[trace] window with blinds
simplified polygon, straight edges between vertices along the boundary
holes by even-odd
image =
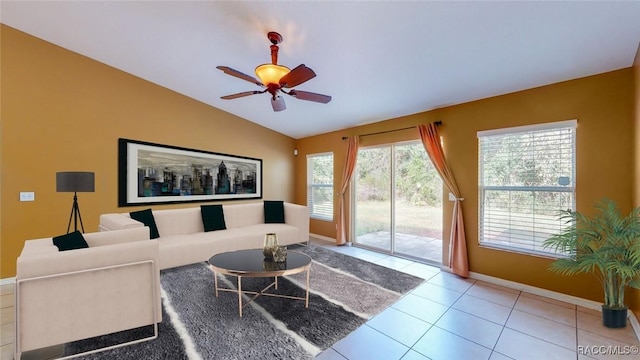
[[[558,122],[478,132],[479,148],[479,202],[480,206],[479,239],[481,245],[502,248],[514,251],[546,255],[556,255],[553,249],[544,249],[542,243],[553,234],[560,232],[566,224],[558,219],[558,210],[575,209],[575,144],[577,120]]]
[[[329,221],[333,221],[333,153],[324,153],[320,154],[311,154],[307,156],[307,205],[309,210],[309,214],[311,218]]]

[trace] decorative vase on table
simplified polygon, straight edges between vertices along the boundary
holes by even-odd
[[[267,271],[274,271],[285,270],[287,265],[283,262],[277,262],[269,260],[264,260],[263,263],[263,269]]]
[[[264,238],[264,241],[263,254],[266,259],[272,260],[274,251],[278,248],[278,241],[277,234],[273,233],[267,233]]]
[[[284,246],[277,246],[273,252],[273,261],[275,262],[279,262],[281,263],[286,261],[287,253],[287,248]]]

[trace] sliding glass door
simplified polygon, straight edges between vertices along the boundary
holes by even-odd
[[[392,210],[392,198],[391,194],[392,178],[391,147],[376,147],[359,150],[355,174],[355,227],[356,235],[354,243],[389,252],[393,249],[391,244]]]
[[[361,246],[440,264],[442,257],[442,184],[420,141],[360,149],[354,179],[354,214],[355,244]]]

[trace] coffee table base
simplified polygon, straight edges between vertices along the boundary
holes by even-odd
[[[271,288],[278,289],[278,276],[275,276],[273,282],[258,292],[254,291],[242,291],[242,275],[225,273],[228,275],[232,275],[237,277],[237,289],[225,288],[218,287],[218,273],[214,271],[215,295],[218,298],[219,291],[234,292],[238,293],[238,298],[239,316],[242,317],[244,307],[248,305],[260,296],[266,296],[305,301],[305,308],[308,308],[309,300],[310,268],[306,268],[306,292],[305,297],[299,297],[272,293],[265,292]],[[254,295],[247,301],[243,303],[243,294]],[[247,276],[251,278],[256,276]]]

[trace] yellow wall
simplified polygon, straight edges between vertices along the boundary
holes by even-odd
[[[15,262],[25,240],[65,233],[72,202],[72,194],[55,192],[55,173],[59,171],[94,171],[96,176],[95,193],[79,193],[79,204],[86,231],[97,231],[99,214],[110,212],[124,212],[145,207],[118,208],[117,168],[117,138],[125,138],[263,159],[263,198],[294,201],[294,158],[292,154],[295,140],[131,75],[2,25],[0,29],[1,43],[1,151],[0,174],[1,194],[0,240],[1,278],[15,277]],[[19,202],[19,191],[35,191],[35,202]],[[192,204],[152,206],[158,208],[199,206]]]
[[[633,66],[634,90],[634,125],[635,129],[634,134],[635,135],[634,139],[635,153],[634,151],[635,162],[634,166],[635,174],[633,181],[633,196],[634,194],[633,207],[640,207],[640,45],[639,43]],[[640,290],[631,290],[628,295],[627,303],[631,305],[636,311],[640,311]]]
[[[80,193],[79,199],[86,230],[95,231],[100,213],[132,210],[117,207],[117,139],[121,137],[198,149],[262,158],[264,167],[264,197],[306,204],[306,154],[333,151],[335,158],[335,183],[340,184],[346,148],[342,136],[390,130],[440,120],[445,152],[465,199],[463,206],[466,226],[471,271],[601,301],[600,286],[587,276],[564,278],[553,275],[546,270],[548,259],[503,252],[479,247],[477,243],[477,131],[496,128],[578,118],[577,145],[577,210],[588,212],[591,204],[604,196],[615,199],[625,212],[633,206],[632,193],[640,191],[638,180],[634,181],[634,150],[640,159],[640,150],[634,149],[634,101],[636,107],[635,122],[639,124],[640,62],[637,56],[634,69],[626,69],[380,122],[303,139],[297,141],[171,91],[2,25],[0,29],[1,50],[0,197],[0,278],[15,276],[15,261],[25,240],[64,233],[72,200],[69,193],[55,193],[55,172],[60,171],[94,171],[96,175],[96,193]],[[362,146],[419,139],[414,129],[360,138]],[[311,233],[336,238],[336,223],[311,220]],[[640,291],[628,292],[628,304],[633,310],[640,311]],[[36,202],[18,202],[19,191],[35,191]],[[448,239],[451,204],[445,200],[444,235]],[[155,206],[161,208],[194,206],[194,204]],[[294,146],[300,151],[296,158],[291,154]]]
[[[577,140],[577,210],[589,213],[591,205],[605,196],[617,201],[623,211],[629,211],[632,206],[634,133],[633,112],[633,73],[631,68],[621,70],[426,112],[359,127],[298,140],[297,146],[300,152],[296,165],[297,169],[305,169],[304,157],[307,153],[334,151],[336,164],[335,179],[337,183],[341,180],[346,145],[340,138],[347,135],[369,133],[410,126],[439,120],[443,122],[440,131],[444,139],[445,154],[464,198],[463,207],[470,267],[471,271],[602,302],[601,289],[595,280],[587,276],[565,278],[554,275],[547,271],[549,259],[483,248],[478,245],[478,188],[477,131],[491,129],[572,119],[578,119]],[[418,138],[417,130],[405,130],[397,133],[361,137],[363,146]],[[311,221],[311,232],[335,238],[335,223]],[[304,178],[297,179],[295,196],[298,202],[304,202],[305,192]],[[445,238],[449,235],[451,203],[445,200],[444,226]],[[638,291],[632,290],[629,294],[628,304],[632,309],[640,310]]]

